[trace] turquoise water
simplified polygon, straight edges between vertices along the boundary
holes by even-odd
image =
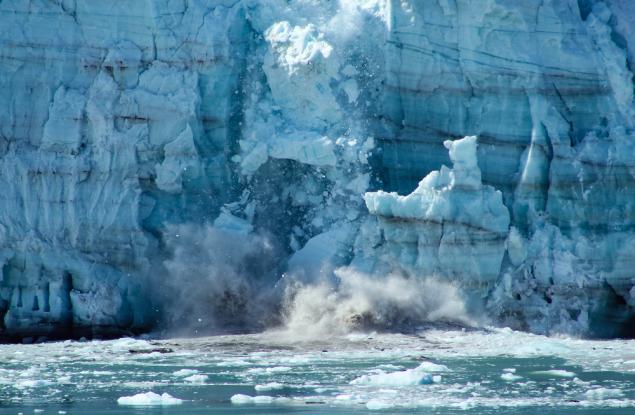
[[[537,336],[500,329],[470,331],[434,329],[411,335],[381,334],[356,334],[338,338],[298,342],[285,333],[163,340],[122,339],[113,341],[65,342],[30,345],[0,345],[0,414],[34,413],[101,414],[231,414],[334,413],[508,414],[635,414],[635,341],[593,341]],[[181,399],[181,404],[162,406],[121,405],[117,399],[151,391]]]

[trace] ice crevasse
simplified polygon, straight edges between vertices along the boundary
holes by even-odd
[[[224,281],[208,293],[255,291],[282,275],[306,282],[332,277],[335,268],[347,265],[373,275],[398,272],[415,279],[433,275],[458,285],[468,300],[498,323],[542,333],[562,332],[609,336],[635,335],[635,117],[633,67],[635,60],[635,6],[630,0],[423,0],[207,0],[129,0],[114,2],[1,0],[0,5],[0,241],[0,312],[3,337],[117,334],[147,330],[156,325],[164,302],[160,291],[182,289],[174,306],[200,300],[208,280],[188,272],[174,275],[174,259],[187,250],[198,228],[234,237],[235,246],[253,247],[222,266],[238,275],[255,275],[258,283]],[[274,259],[257,266],[240,265],[264,250]]]

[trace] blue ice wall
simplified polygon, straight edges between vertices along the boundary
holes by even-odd
[[[360,0],[348,1],[302,0],[161,0],[102,2],[75,0],[0,0],[0,259],[3,265],[0,299],[3,332],[6,336],[96,334],[117,334],[148,329],[156,324],[167,291],[172,292],[196,275],[172,275],[162,264],[173,255],[180,226],[210,226],[241,234],[268,235],[278,257],[268,272],[309,282],[349,263],[368,273],[402,272],[415,278],[432,274],[456,283],[493,320],[538,332],[570,332],[612,335],[628,333],[634,315],[635,169],[633,82],[635,7],[627,0],[477,0]],[[462,174],[444,142],[473,135],[479,181],[467,197],[448,182],[418,182],[431,173],[448,178]],[[463,221],[470,208],[499,215]],[[380,190],[391,209],[370,208],[378,194]],[[420,209],[449,202],[442,215]],[[459,258],[464,249],[475,263]],[[417,199],[420,207],[399,206]],[[494,234],[481,232],[496,223]],[[189,291],[177,297],[187,302]]]

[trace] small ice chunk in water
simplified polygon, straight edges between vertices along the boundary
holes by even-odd
[[[266,371],[268,373],[275,373],[291,371],[292,369],[291,367],[285,366],[274,366],[276,367],[267,368]]]
[[[379,366],[376,368],[383,370],[399,370],[404,368],[401,366],[396,365],[392,364],[384,364]]]
[[[255,386],[255,390],[260,392],[261,391],[267,391],[278,390],[282,389],[286,386],[282,384],[277,382],[271,382],[264,384],[260,385],[260,384]]]
[[[411,370],[406,371],[389,373],[384,373],[373,375],[364,375],[353,380],[350,384],[359,385],[373,385],[377,386],[381,385],[402,386],[432,384],[433,383],[433,379],[431,375],[427,373],[418,373]]]
[[[395,405],[392,404],[387,402],[376,400],[371,400],[367,402],[366,407],[369,410],[383,410],[391,408]]]
[[[71,382],[71,377],[69,376],[62,376],[57,379],[58,383],[63,384],[70,384]]]
[[[504,380],[510,382],[516,381],[521,379],[523,377],[514,374],[510,372],[505,372],[500,376],[502,380]]]
[[[165,392],[161,395],[152,392],[145,393],[140,393],[133,396],[126,396],[118,398],[116,402],[120,405],[133,406],[160,406],[177,405],[182,404],[182,400],[174,397]]]
[[[433,376],[427,371],[447,371],[447,367],[428,362],[425,362],[416,368],[403,371],[388,373],[381,373],[370,375],[364,375],[353,380],[350,384],[359,385],[367,385],[404,386],[430,384],[436,381],[440,381],[440,377]]]
[[[195,369],[181,369],[179,370],[174,372],[173,375],[179,377],[185,377],[197,374],[199,371]]]
[[[436,364],[432,362],[427,361],[423,361],[418,367],[417,370],[422,370],[430,372],[445,372],[449,371],[448,367],[444,365]]]
[[[285,366],[274,366],[276,367],[258,368],[253,368],[248,370],[249,373],[277,373],[291,371],[292,369],[291,367]]]
[[[37,379],[28,379],[30,380],[25,380],[17,382],[14,387],[21,388],[33,388],[49,386],[53,383],[47,380]]]
[[[559,377],[563,377],[572,378],[576,376],[577,375],[573,372],[568,371],[559,369],[551,369],[553,370],[537,371],[532,373],[536,375],[541,375]]]
[[[249,404],[253,402],[253,397],[247,395],[241,394],[234,394],[230,399],[231,403],[234,404]]]
[[[185,381],[191,383],[196,383],[200,384],[204,383],[208,379],[208,375],[200,374],[195,374],[182,379]]]
[[[584,385],[586,386],[591,385],[591,382],[587,382],[580,379],[576,377],[575,376],[572,382],[577,385]]]
[[[254,396],[254,397],[247,395],[241,394],[237,394],[232,396],[230,400],[232,404],[268,404],[273,402],[274,398],[270,396]]]
[[[599,387],[601,388],[597,388],[588,390],[585,394],[586,398],[590,400],[603,400],[613,398],[619,398],[623,396],[622,390],[618,389],[614,389]]]

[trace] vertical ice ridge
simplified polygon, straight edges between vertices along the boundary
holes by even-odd
[[[199,78],[225,78],[222,87],[231,88],[231,73],[227,76],[234,57],[216,46],[238,36],[241,19],[231,28],[235,2],[222,2],[227,8],[192,3],[192,7],[179,9],[179,2],[126,2],[113,6],[65,2],[61,4],[33,3],[29,10],[24,2],[1,3],[3,10],[0,33],[3,55],[1,84],[8,92],[2,101],[10,111],[0,116],[0,131],[7,143],[2,160],[3,179],[2,240],[5,248],[2,289],[4,326],[8,335],[55,333],[56,329],[70,334],[70,328],[111,332],[147,327],[147,288],[139,277],[150,270],[147,257],[157,254],[156,234],[166,220],[194,219],[218,206],[212,196],[225,186],[227,179],[209,164],[225,165],[222,151],[197,153],[196,146],[230,139],[222,125],[228,122],[225,109],[231,95],[214,85],[214,91],[199,89]],[[37,307],[25,308],[24,302],[7,301],[18,286],[23,293],[48,284],[59,286],[67,275],[73,275],[70,291],[54,292],[48,310],[42,297]],[[70,295],[72,325],[59,297]],[[197,20],[205,30],[194,35],[188,25]],[[206,99],[206,106],[200,109],[200,99]],[[213,21],[200,16],[213,16]]]
[[[400,196],[396,193],[370,192],[365,194],[365,201],[370,214],[378,218],[377,226],[385,241],[381,246],[371,251],[370,256],[381,258],[379,269],[402,268],[414,278],[437,276],[458,280],[465,286],[473,287],[472,296],[478,290],[482,296],[494,284],[500,272],[510,220],[509,212],[502,202],[502,193],[489,186],[483,186],[477,160],[477,137],[467,137],[459,140],[444,142],[453,164],[452,170],[442,165],[441,170],[430,172],[410,195]],[[364,253],[360,251],[360,257],[355,259],[358,265],[373,258],[364,258]],[[358,241],[362,245],[368,242]]]

